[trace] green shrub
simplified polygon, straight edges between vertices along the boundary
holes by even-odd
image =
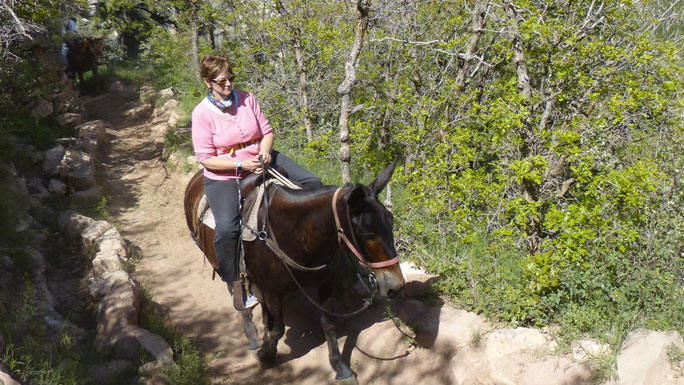
[[[169,324],[166,314],[155,304],[147,291],[143,290],[141,302],[140,319],[140,326],[150,331],[159,335],[172,345],[174,352],[174,360],[177,366],[171,365],[164,367],[163,372],[169,379],[172,384],[179,385],[209,385],[211,382],[208,376],[206,358],[199,348],[176,328]]]

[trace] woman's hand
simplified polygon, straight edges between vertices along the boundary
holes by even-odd
[[[261,164],[258,158],[253,158],[248,160],[242,161],[242,169],[251,173],[257,173],[257,174],[262,172]]]
[[[271,154],[272,153],[263,151],[264,152],[260,152],[259,157],[261,157],[264,163],[268,165],[271,164],[272,158]]]

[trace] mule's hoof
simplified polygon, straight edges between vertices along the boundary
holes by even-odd
[[[264,369],[272,368],[275,364],[275,357],[266,358],[264,357],[263,356],[262,350],[250,350],[250,353],[254,355],[256,358],[261,368]]]
[[[336,383],[340,385],[359,385],[356,375],[351,375],[350,377],[343,379],[336,379]]]

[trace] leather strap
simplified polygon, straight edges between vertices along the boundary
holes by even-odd
[[[339,194],[343,187],[339,187],[335,192],[333,196],[332,205],[338,236],[338,241],[342,248],[343,242],[358,259],[363,266],[373,269],[377,269],[390,266],[399,263],[399,255],[389,260],[377,262],[368,262],[349,239],[346,235],[341,225],[337,209],[337,200]]]

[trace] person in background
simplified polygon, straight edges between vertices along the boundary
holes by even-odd
[[[266,164],[280,167],[286,171],[290,179],[307,188],[322,186],[319,178],[283,154],[273,150],[274,132],[253,94],[247,91],[233,88],[234,74],[230,60],[225,56],[210,54],[201,59],[200,74],[207,87],[207,97],[197,104],[192,113],[192,141],[195,154],[198,160],[204,167],[204,189],[216,221],[214,244],[219,267],[219,274],[223,281],[227,282],[231,294],[236,295],[236,290],[244,290],[238,276],[238,247],[240,228],[238,181],[249,174],[263,172],[259,158]],[[251,295],[245,299],[245,307],[255,306],[258,300]],[[234,302],[234,306],[239,309],[239,305]]]
[[[73,18],[69,18],[62,28],[62,34],[64,43],[62,45],[62,53],[64,57],[67,57],[69,49],[69,43],[78,37],[78,31],[76,23]]]

